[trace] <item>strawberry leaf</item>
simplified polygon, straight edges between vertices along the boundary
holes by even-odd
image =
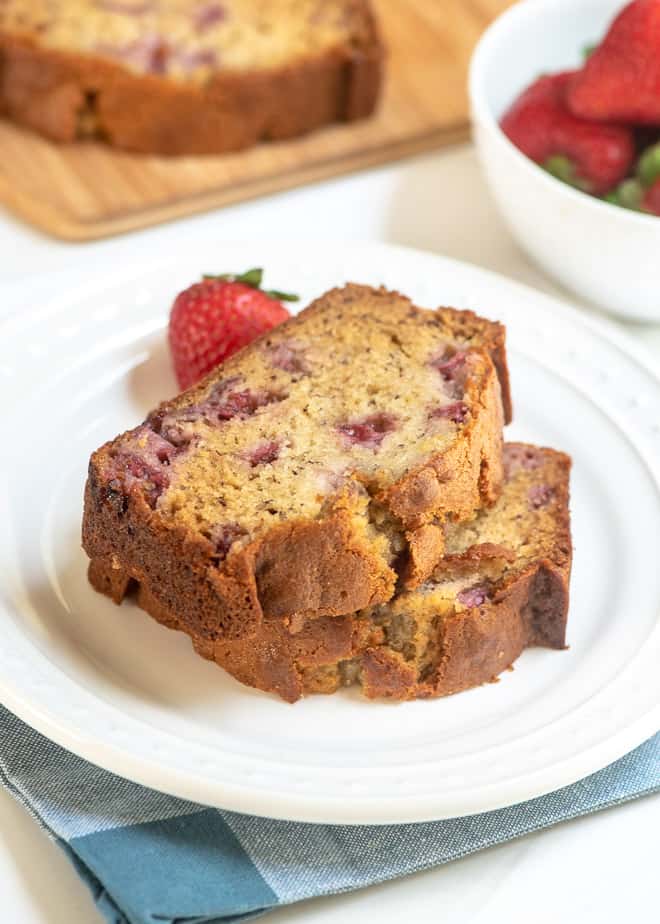
[[[251,269],[239,276],[235,277],[235,281],[239,282],[257,289],[261,287],[263,276],[263,269],[259,268]]]
[[[256,289],[261,287],[263,276],[263,270],[260,268],[253,268],[242,274],[227,273],[223,274],[203,274],[203,279],[242,283]]]
[[[278,290],[261,290],[261,286],[263,278],[263,268],[253,268],[244,273],[239,275],[233,274],[203,274],[203,280],[215,280],[240,283],[262,291],[269,297],[279,301],[294,302],[299,301],[299,296],[294,294],[282,292]]]
[[[266,290],[265,294],[274,299],[281,301],[292,302],[296,302],[300,300],[299,296],[295,294],[281,292],[277,290]]]

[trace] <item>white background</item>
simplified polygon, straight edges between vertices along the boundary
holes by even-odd
[[[529,264],[499,220],[470,146],[424,157],[105,242],[70,245],[47,239],[0,211],[0,313],[24,303],[20,293],[50,272],[66,268],[86,277],[97,266],[105,268],[156,256],[167,242],[201,239],[218,241],[218,267],[222,268],[222,241],[259,238],[374,239],[423,248],[482,265],[554,294],[565,294]],[[559,920],[606,924],[645,917],[656,904],[657,832],[660,822],[660,798],[652,797],[560,826],[432,871],[350,895],[304,903],[269,915],[272,924],[321,924],[347,917],[356,924],[382,924],[425,916],[451,924],[555,924]],[[51,844],[27,814],[0,789],[0,919],[8,924],[99,924],[102,920],[65,856]],[[660,324],[652,327],[625,325],[651,351],[660,369]]]

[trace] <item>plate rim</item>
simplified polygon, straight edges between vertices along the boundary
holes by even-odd
[[[609,764],[655,733],[660,725],[660,702],[616,734],[544,772],[528,775],[526,785],[518,777],[492,785],[501,794],[496,798],[487,786],[467,801],[463,790],[458,812],[456,804],[424,794],[398,798],[393,812],[381,797],[372,800],[361,794],[359,808],[345,815],[346,806],[340,797],[325,797],[325,804],[336,803],[336,811],[329,820],[326,808],[319,808],[318,798],[301,792],[273,793],[224,781],[212,783],[141,756],[137,756],[98,738],[87,739],[79,729],[67,728],[56,717],[23,697],[0,674],[0,700],[20,718],[50,739],[87,760],[128,779],[184,799],[231,810],[281,819],[315,823],[350,824],[383,824],[428,821],[474,814],[499,809],[564,787]],[[388,254],[394,252],[432,260],[443,274],[456,268],[519,294],[522,299],[539,300],[572,322],[591,330],[628,356],[660,385],[660,373],[643,347],[627,332],[618,328],[610,321],[586,313],[568,302],[490,270],[427,251],[380,242],[327,242],[338,261],[340,252],[372,251],[386,259]],[[123,273],[114,276],[109,268],[91,287],[93,291],[102,291],[110,284],[119,284],[133,278],[146,277],[170,262],[164,257],[127,264]],[[271,246],[276,255],[284,247],[297,246],[309,251],[320,251],[324,246],[322,242],[307,242],[303,245],[281,240]],[[268,241],[236,242],[226,245],[231,251],[268,246]],[[185,247],[184,253],[198,256],[211,241]],[[4,333],[16,317],[15,311],[0,322],[0,335]],[[61,272],[46,276],[61,278]],[[645,464],[644,454],[636,447]],[[161,736],[171,734],[160,729]]]

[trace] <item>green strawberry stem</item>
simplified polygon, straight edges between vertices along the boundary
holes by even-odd
[[[240,283],[261,291],[269,297],[279,301],[295,302],[300,300],[297,294],[285,293],[278,290],[262,290],[263,268],[253,268],[240,275],[234,274],[204,274],[202,279],[209,280],[218,280],[222,281]]]
[[[638,162],[637,173],[640,181],[647,188],[652,186],[656,180],[660,178],[660,142],[646,149],[642,154]]]
[[[265,290],[265,294],[277,300],[281,301],[294,302],[299,301],[300,297],[296,294],[288,293],[281,292],[277,290]]]
[[[571,159],[561,153],[550,157],[540,166],[557,179],[573,187],[584,191],[588,191],[589,184],[578,175],[574,164]]]
[[[644,190],[638,179],[626,179],[604,197],[606,201],[624,208],[637,211],[642,211],[643,195]]]

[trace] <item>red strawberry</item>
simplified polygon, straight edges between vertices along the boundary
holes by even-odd
[[[588,59],[583,69],[576,76],[567,94],[568,105],[574,114],[583,118],[633,124],[660,125],[660,0],[636,0],[624,9],[614,21],[604,40]]]
[[[253,269],[242,275],[207,276],[178,295],[171,310],[169,325],[169,340],[177,381],[182,389],[189,388],[229,356],[290,316],[288,310],[281,304],[282,300],[295,301],[298,297],[279,292],[261,291],[262,269]]]
[[[643,208],[655,215],[660,216],[660,179],[657,179],[651,187],[646,192],[642,201]]]
[[[541,77],[520,96],[502,119],[501,126],[506,135],[523,153],[561,178],[589,192],[600,195],[617,185],[628,173],[634,160],[635,150],[633,135],[629,129],[618,126],[597,124],[577,118],[567,108],[564,95],[576,72],[565,72],[550,76]]]

